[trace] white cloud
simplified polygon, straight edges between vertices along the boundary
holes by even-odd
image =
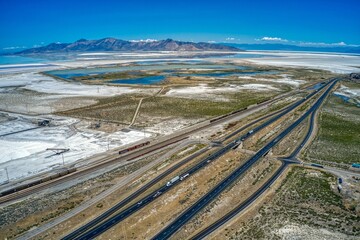
[[[45,43],[43,42],[39,43],[41,44],[37,44],[33,45],[33,48],[41,47],[45,45]],[[60,44],[60,42],[57,42],[57,44]]]
[[[216,43],[216,41],[210,40],[209,39],[208,43]]]
[[[265,37],[267,36],[264,37],[260,39],[256,39],[256,40],[265,41],[273,41],[284,42],[288,42],[288,41],[287,39],[283,39],[279,37]]]
[[[8,50],[23,49],[28,47],[25,46],[14,46],[10,47],[6,47],[2,49],[4,50]]]
[[[289,41],[289,40],[278,37],[263,37],[260,39],[255,39],[255,41],[259,41],[276,42],[281,42],[285,43],[285,42],[292,45],[308,47],[342,47],[346,46],[351,47],[359,47],[360,45],[348,44],[342,41],[341,42],[333,43],[316,42],[312,42],[294,41]]]
[[[341,47],[345,46],[354,47],[359,47],[360,45],[358,45],[346,44],[346,43],[342,41],[343,42],[333,43],[316,42],[298,42],[297,45],[301,46],[305,46],[322,47]]]
[[[233,37],[228,37],[227,36],[226,41],[234,41],[236,39]]]
[[[138,40],[130,40],[130,42],[156,42],[159,40],[153,39],[142,39]]]

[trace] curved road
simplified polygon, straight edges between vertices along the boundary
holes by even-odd
[[[273,147],[282,139],[296,127],[313,112],[319,107],[325,98],[329,93],[334,85],[336,84],[337,80],[334,80],[325,92],[321,96],[311,108],[307,111],[301,117],[288,127],[282,132],[274,139],[267,144],[241,166],[234,171],[222,181],[206,194],[171,223],[162,230],[156,235],[152,239],[162,240],[163,239],[168,239],[172,235],[193,217],[218,196],[228,187],[236,181],[236,180],[262,157],[268,153],[272,147]]]
[[[17,238],[19,240],[26,240],[34,237],[43,232],[48,230],[78,214],[111,194],[115,191],[126,185],[163,161],[167,159],[177,152],[185,147],[198,142],[194,140],[185,140],[171,150],[150,163],[130,174],[126,177],[122,179],[113,186],[91,199],[61,216],[50,221],[45,224],[33,229],[29,231]],[[190,157],[195,157],[209,150],[209,147],[200,150],[194,153],[190,156],[181,161],[177,166],[179,166],[186,163]],[[148,184],[138,190],[135,194],[140,194]],[[161,174],[164,175],[165,173]]]
[[[190,239],[195,240],[199,240],[204,238],[236,216],[236,215],[244,210],[248,207],[264,193],[282,174],[289,164],[295,164],[300,162],[296,160],[296,155],[300,152],[303,147],[308,141],[313,131],[313,127],[316,113],[317,109],[311,113],[310,120],[310,124],[307,133],[305,137],[297,148],[287,157],[281,159],[282,164],[278,170],[255,192],[243,202],[237,206],[227,214],[216,221],[202,230]]]
[[[64,237],[63,239],[90,239],[95,237],[104,232],[124,219],[145,206],[151,202],[160,195],[167,191],[175,185],[181,181],[178,181],[173,184],[169,186],[164,186],[148,195],[138,202],[134,204],[126,209],[118,213],[114,216],[108,219],[101,224],[91,229],[94,225],[90,223],[85,225],[81,228]],[[186,172],[179,176],[188,176],[196,172],[208,164],[213,160],[219,157],[229,151],[233,148],[240,144],[239,142],[245,139],[259,131],[263,128],[270,124],[274,122],[306,101],[317,93],[317,91],[314,91],[305,98],[293,104],[289,107],[285,108],[280,114],[270,119],[256,128],[254,128],[252,133],[243,135],[235,141],[230,143],[222,149],[216,152],[205,159]],[[109,208],[109,212],[116,212],[119,208],[114,207],[110,209]],[[98,222],[96,219],[91,222],[98,223],[105,218],[101,218]],[[80,234],[88,229],[90,229],[89,231],[81,235]],[[327,84],[323,86],[324,88]]]

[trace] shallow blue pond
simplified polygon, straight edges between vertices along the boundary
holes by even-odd
[[[118,84],[139,84],[144,85],[155,84],[160,82],[165,79],[165,76],[161,76],[161,75],[159,76],[153,76],[136,78],[128,79],[122,79],[109,81],[109,83]]]

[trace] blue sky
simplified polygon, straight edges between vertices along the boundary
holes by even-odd
[[[205,1],[187,0],[167,1],[163,0],[159,1],[104,0],[100,1],[88,0],[84,1],[68,0],[0,0],[0,29],[1,33],[0,48],[19,47],[29,47],[56,42],[72,42],[80,38],[93,39],[112,37],[130,40],[135,39],[159,39],[172,38],[180,40],[251,43],[274,42],[296,44],[319,44],[360,45],[360,21],[359,14],[360,0],[301,0],[295,1],[287,0],[255,0],[245,1],[239,0]]]

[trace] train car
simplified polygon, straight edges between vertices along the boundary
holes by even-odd
[[[322,165],[313,163],[312,165],[311,163],[311,166],[319,168],[324,168]]]
[[[119,155],[123,154],[136,149],[150,144],[150,141],[149,141],[142,143],[128,148],[123,150],[119,151]]]
[[[230,113],[222,115],[222,116],[217,117],[210,120],[210,123],[220,120],[227,117],[243,111],[247,110],[247,107],[244,108],[230,112]]]
[[[256,103],[258,104],[256,105],[269,101],[268,99],[265,99]]]
[[[77,168],[71,168],[68,170],[68,174],[75,172],[76,172]]]
[[[16,191],[13,187],[13,189],[9,189],[4,191],[0,193],[0,196],[4,196],[14,193]]]
[[[0,193],[0,196],[4,196],[29,188],[34,186],[60,177],[74,172],[78,169],[76,168],[71,168],[64,171],[54,174],[32,182],[15,187],[16,188],[9,189]]]
[[[27,186],[27,187],[31,187],[39,184],[42,183],[42,180],[40,179],[29,183]]]
[[[59,177],[62,175],[60,173],[56,173],[56,174],[51,175],[51,179],[54,179]]]
[[[50,181],[52,178],[52,176],[48,176],[42,179],[43,182]]]
[[[65,171],[60,172],[59,177],[60,177],[64,176],[68,174],[69,170],[65,170]]]
[[[119,151],[119,153],[120,155],[125,153],[129,151],[129,149],[127,149]]]

